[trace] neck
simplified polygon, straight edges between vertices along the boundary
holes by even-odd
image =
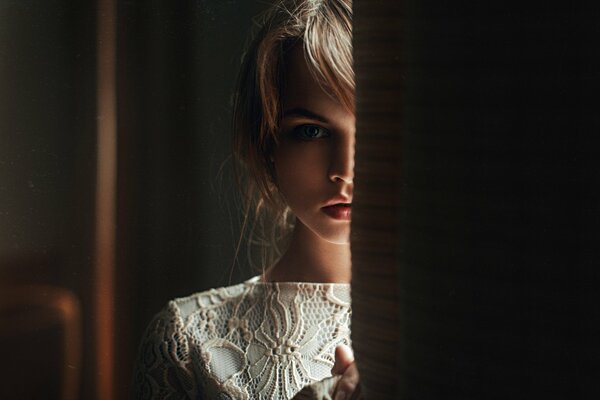
[[[328,242],[318,236],[299,221],[297,221],[288,249],[279,261],[265,272],[263,280],[269,282],[311,282],[334,283],[349,283],[351,276],[351,259],[350,244],[337,244]]]

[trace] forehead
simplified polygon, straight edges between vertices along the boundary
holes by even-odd
[[[285,83],[282,95],[282,107],[284,111],[289,109],[298,108],[303,108],[331,119],[347,118],[348,114],[340,102],[334,99],[321,85],[314,77],[310,70],[305,58],[303,49],[301,45],[297,45],[286,55],[285,66]]]

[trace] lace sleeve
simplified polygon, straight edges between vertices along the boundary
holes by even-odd
[[[138,358],[134,374],[133,390],[135,399],[199,399],[198,383],[194,376],[190,362],[188,341],[183,328],[183,324],[177,305],[171,301],[168,306],[156,316],[149,325],[145,333],[139,349]]]

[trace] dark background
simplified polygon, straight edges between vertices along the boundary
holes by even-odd
[[[242,51],[254,16],[267,5],[265,1],[156,1],[117,1],[117,55],[118,170],[115,323],[115,358],[116,398],[129,398],[131,375],[138,342],[148,321],[172,298],[238,281],[253,274],[245,265],[234,265],[233,252],[239,236],[239,215],[228,157],[230,138],[230,98]],[[93,288],[96,157],[96,89],[97,13],[94,1],[0,1],[0,285],[0,289],[35,283],[42,283],[71,290],[81,304],[82,322],[81,398],[95,399]],[[3,360],[1,384],[11,394],[11,384],[21,392],[25,381],[16,382],[8,372],[17,365]],[[50,349],[31,358],[42,375],[42,359],[55,357]],[[26,348],[17,353],[20,360],[25,360]],[[9,336],[0,336],[16,346]]]

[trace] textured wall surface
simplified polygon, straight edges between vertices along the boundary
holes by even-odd
[[[355,1],[355,47],[357,82],[356,200],[353,215],[353,338],[358,365],[371,398],[436,399],[531,398],[535,397],[590,398],[598,357],[593,321],[598,319],[592,296],[598,281],[596,245],[599,219],[597,150],[591,143],[599,127],[594,97],[600,79],[593,49],[598,48],[597,9],[564,3],[552,7],[529,4],[414,1]]]

